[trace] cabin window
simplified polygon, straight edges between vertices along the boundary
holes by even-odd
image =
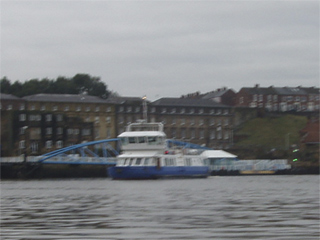
[[[171,158],[165,158],[165,165],[168,166],[174,166],[175,164],[175,160]]]
[[[149,165],[150,159],[149,158],[145,158],[144,163],[145,166]]]
[[[125,159],[119,159],[118,161],[118,165],[124,165],[124,163]]]
[[[145,138],[143,137],[138,137],[138,143],[145,143]]]
[[[143,158],[137,158],[136,161],[135,165],[141,165],[142,159]]]
[[[135,137],[130,137],[128,139],[130,144],[131,143],[135,143],[136,141],[135,142]]]
[[[154,137],[150,136],[149,138],[148,136],[148,143],[154,145],[152,144],[156,144],[156,137]]]
[[[128,165],[130,166],[133,165],[134,158],[131,158]]]
[[[191,163],[191,159],[189,158],[188,157],[185,161],[186,166],[191,166],[192,164]]]
[[[122,145],[127,145],[128,143],[128,139],[124,137],[122,137],[121,139],[120,137]]]
[[[129,164],[129,160],[131,159],[127,158],[124,160],[123,166],[124,164],[125,166]]]

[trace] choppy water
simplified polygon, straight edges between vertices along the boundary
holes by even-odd
[[[319,176],[309,176],[252,176],[230,177],[211,177],[207,179],[165,180],[139,181],[113,181],[109,179],[53,180],[29,181],[1,181],[1,239],[27,240],[34,239],[48,240],[57,239],[171,239],[288,239],[319,239]]]

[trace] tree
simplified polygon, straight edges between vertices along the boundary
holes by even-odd
[[[6,77],[3,77],[0,81],[0,83],[1,93],[5,93],[10,94],[11,83],[10,82]]]
[[[1,80],[1,92],[14,95],[20,97],[24,97],[24,96],[42,93],[61,94],[80,94],[85,92],[90,95],[106,98],[112,93],[107,90],[107,85],[101,81],[99,77],[93,77],[87,74],[76,74],[74,77],[70,78],[59,76],[56,80],[52,80],[45,78],[41,80],[37,79],[33,79],[20,83],[18,80],[11,85],[10,81],[4,76]]]

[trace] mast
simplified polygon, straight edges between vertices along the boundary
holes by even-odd
[[[147,97],[145,96],[142,98],[143,102],[143,118],[145,122],[148,122],[147,115],[147,105],[146,101]]]

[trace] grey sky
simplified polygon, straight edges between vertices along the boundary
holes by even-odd
[[[242,87],[250,87],[257,83],[264,87],[273,86],[319,86],[319,1],[1,1],[1,77],[6,76],[11,80],[18,80],[22,81],[37,78],[41,79],[46,77],[53,79],[59,76],[71,77],[78,73],[87,73],[93,76],[97,76],[108,85],[108,89],[117,92],[123,96],[146,96],[151,100],[163,97],[179,97],[183,94],[198,91],[204,93],[224,86],[238,91]]]

